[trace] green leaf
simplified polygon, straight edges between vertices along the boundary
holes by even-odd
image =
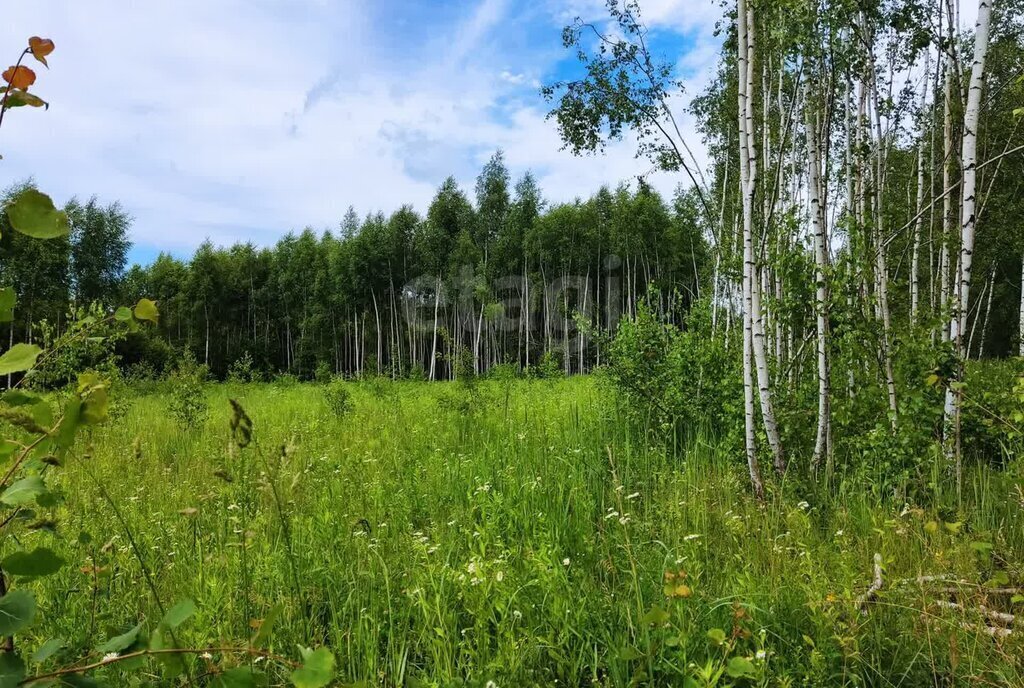
[[[115,652],[119,652],[129,647],[135,643],[143,626],[141,622],[125,633],[110,639],[95,650],[101,654],[105,654]]]
[[[45,642],[35,651],[31,657],[32,663],[41,663],[50,658],[60,650],[66,646],[66,642],[62,639],[58,638],[53,638]]]
[[[42,107],[48,108],[48,103],[37,96],[24,90],[16,89],[11,89],[4,107],[19,107],[23,106]]]
[[[14,312],[14,308],[16,304],[16,295],[12,287],[5,287],[0,290],[0,323],[9,322],[13,320]]]
[[[26,668],[23,659],[16,652],[3,652],[0,656],[0,688],[15,688],[26,678]]]
[[[33,367],[38,357],[42,351],[39,347],[31,344],[19,343],[12,347],[0,357],[0,375],[26,371]]]
[[[669,621],[670,617],[669,613],[657,606],[654,606],[641,618],[640,623],[644,624],[660,626],[665,624]]]
[[[129,307],[122,306],[117,308],[114,314],[115,320],[122,322],[126,322],[132,320],[132,311]]]
[[[154,324],[158,324],[159,312],[156,305],[152,300],[142,297],[134,307],[134,314],[137,319],[151,322]]]
[[[194,602],[188,598],[177,603],[167,611],[160,624],[170,629],[175,629],[194,614],[196,610],[196,606]]]
[[[33,595],[27,590],[19,589],[9,592],[0,599],[0,636],[10,636],[29,626],[35,617],[36,605]]]
[[[726,639],[726,632],[720,628],[712,628],[707,633],[707,637],[716,645],[721,645],[725,643]]]
[[[87,372],[78,376],[78,394],[82,401],[81,410],[81,421],[87,424],[97,424],[107,419],[108,409],[108,402],[107,383],[94,372]]]
[[[1004,570],[996,570],[986,584],[990,587],[1008,586],[1010,581],[1008,573]]]
[[[268,684],[266,675],[255,670],[249,667],[236,667],[220,674],[213,684],[216,688],[257,688],[269,685]]]
[[[290,679],[295,688],[322,688],[330,683],[334,677],[335,669],[335,659],[331,651],[323,646],[313,651],[306,649],[302,650],[304,661],[301,667],[292,672]]]
[[[251,647],[261,647],[265,645],[269,639],[275,625],[284,610],[283,604],[279,603],[270,608],[265,616],[258,629],[251,638],[250,643]]]
[[[22,506],[33,502],[41,495],[45,492],[45,484],[41,478],[37,476],[29,476],[16,482],[6,489],[0,497],[0,502],[10,506]]]
[[[51,198],[35,189],[29,188],[19,193],[5,208],[11,225],[16,231],[35,238],[44,239],[54,238],[67,235],[69,231],[68,219],[66,213],[55,208]]]
[[[748,678],[753,677],[756,673],[756,668],[750,660],[744,657],[734,656],[729,661],[726,667],[726,673],[733,678]]]
[[[17,576],[26,576],[37,577],[49,575],[58,571],[66,562],[49,549],[40,547],[28,552],[23,550],[15,552],[3,559],[1,567],[7,572]]]
[[[58,427],[54,438],[58,455],[63,455],[72,446],[76,433],[81,421],[82,402],[81,398],[74,396],[67,401],[64,408],[64,415],[62,421]]]
[[[0,398],[6,405],[15,406],[34,405],[44,400],[39,396],[21,389],[12,389],[3,393]]]

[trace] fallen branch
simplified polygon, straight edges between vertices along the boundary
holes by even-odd
[[[981,605],[973,609],[965,606],[958,603],[940,600],[936,601],[936,605],[943,608],[957,610],[972,611],[991,620],[1004,625],[1012,625],[1016,623],[1016,615],[991,609]]]
[[[857,598],[857,606],[861,609],[862,613],[866,615],[866,605],[877,598],[877,594],[883,585],[882,572],[882,558],[880,553],[874,553],[874,565],[873,581],[865,593]]]

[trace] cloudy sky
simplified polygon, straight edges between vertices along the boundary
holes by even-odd
[[[118,200],[135,216],[133,260],[148,261],[163,249],[185,257],[206,237],[221,245],[243,240],[268,245],[290,230],[335,228],[350,203],[362,214],[410,203],[423,212],[443,178],[452,173],[469,191],[480,167],[497,147],[503,149],[514,177],[531,168],[550,201],[563,201],[650,170],[649,162],[634,160],[632,142],[615,145],[599,158],[578,159],[563,150],[537,87],[573,73],[575,59],[560,46],[560,28],[577,15],[596,20],[604,18],[603,0],[88,0],[37,0],[5,4],[0,44],[13,59],[29,35],[51,37],[57,45],[49,71],[33,63],[39,76],[33,91],[53,104],[48,112],[19,109],[8,113],[0,138],[2,185],[31,176],[58,201],[96,194],[103,202]],[[718,43],[712,32],[722,10],[716,0],[645,0],[642,5],[659,54],[676,63],[694,95],[713,71]],[[661,174],[654,183],[667,192],[680,180]]]

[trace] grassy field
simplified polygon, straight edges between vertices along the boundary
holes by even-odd
[[[206,388],[211,410],[203,426],[184,431],[169,414],[166,389],[136,390],[119,406],[117,421],[95,429],[60,477],[68,499],[59,511],[61,537],[33,534],[75,565],[35,585],[47,620],[33,628],[36,644],[56,635],[108,637],[147,619],[184,597],[195,600],[199,613],[178,631],[180,642],[201,646],[243,642],[277,604],[283,610],[273,632],[273,647],[290,654],[297,643],[331,647],[343,685],[391,686],[864,685],[888,686],[1021,685],[1024,677],[1021,631],[992,637],[984,610],[1021,611],[1009,588],[1023,579],[1024,499],[1018,477],[989,470],[971,473],[964,505],[942,498],[926,509],[841,495],[813,504],[789,498],[785,486],[761,506],[749,496],[742,458],[696,438],[684,452],[668,452],[631,433],[595,377],[568,380],[487,382],[471,395],[458,385],[378,382],[351,384],[353,411],[341,419],[331,413],[319,385],[217,385]],[[252,419],[255,442],[244,450],[231,443],[229,398],[237,398]],[[872,583],[875,552],[881,553],[882,587],[862,605],[858,601]],[[947,577],[951,582],[917,582],[922,575]],[[118,686],[116,667],[99,671]]]

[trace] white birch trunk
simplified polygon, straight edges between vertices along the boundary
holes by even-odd
[[[991,0],[980,0],[975,30],[975,44],[964,120],[961,156],[963,168],[963,176],[961,206],[961,245],[957,286],[954,292],[952,314],[950,321],[950,338],[961,361],[961,368],[958,377],[962,377],[962,360],[964,356],[963,335],[966,325],[976,226],[977,137],[984,77],[984,67],[988,46]],[[957,469],[958,481],[960,474],[959,447],[959,423],[961,396],[958,390],[947,388],[945,403],[945,428],[953,431],[952,441],[946,443],[947,457],[953,450],[957,457]]]

